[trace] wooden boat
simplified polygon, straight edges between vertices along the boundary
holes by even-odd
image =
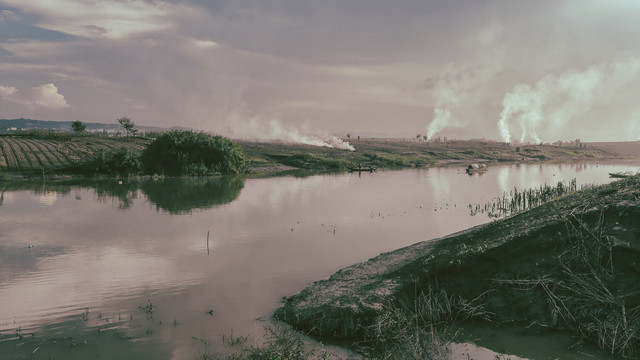
[[[479,164],[473,163],[475,164],[471,164],[466,168],[466,172],[470,174],[473,173],[480,172],[484,172],[488,171],[488,168],[486,164],[482,163],[483,164]]]

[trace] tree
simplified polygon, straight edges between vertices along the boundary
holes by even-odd
[[[73,121],[71,125],[73,131],[78,135],[82,134],[86,129],[86,125],[81,122],[82,121],[77,120],[75,121]]]
[[[135,125],[131,119],[127,117],[123,117],[116,120],[123,128],[127,136],[131,135],[135,135],[137,133],[137,129],[134,129]]]

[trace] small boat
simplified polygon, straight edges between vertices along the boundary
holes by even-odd
[[[632,176],[634,176],[634,173],[629,171],[625,172],[621,172],[609,173],[609,176],[612,178],[624,178]]]
[[[474,164],[470,164],[466,169],[466,172],[470,174],[473,173],[479,172],[483,172],[488,171],[488,169],[487,165],[483,163],[482,164],[472,163]]]
[[[367,165],[363,166],[359,164],[357,167],[348,168],[349,172],[373,172],[377,170],[377,169],[375,166],[371,165]]]

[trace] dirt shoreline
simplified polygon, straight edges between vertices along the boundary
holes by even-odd
[[[523,213],[436,239],[422,242],[377,256],[365,262],[342,269],[327,279],[316,282],[286,300],[285,305],[276,310],[274,317],[318,338],[362,341],[364,333],[388,304],[413,304],[419,293],[435,287],[469,302],[478,301],[484,314],[491,314],[491,323],[523,332],[544,329],[560,329],[583,333],[588,341],[598,342],[597,334],[593,334],[552,306],[548,289],[553,284],[555,290],[587,275],[582,268],[575,270],[577,277],[569,278],[566,264],[557,261],[580,251],[576,231],[589,235],[596,232],[608,241],[610,261],[604,258],[607,268],[611,266],[611,276],[599,281],[611,296],[611,303],[597,305],[610,312],[606,316],[636,330],[640,327],[640,219],[640,175],[606,185],[570,194]],[[628,339],[635,349],[640,344],[638,334]],[[563,292],[557,299],[566,299]]]

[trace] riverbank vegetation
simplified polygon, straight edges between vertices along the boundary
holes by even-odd
[[[578,338],[578,344],[566,344],[579,348],[581,343],[595,344],[605,353],[629,358],[637,356],[640,346],[640,222],[640,175],[606,185],[575,191],[524,212],[443,238],[424,242],[378,256],[366,262],[342,269],[328,279],[316,282],[289,299],[276,313],[276,317],[325,340],[337,338],[354,342],[354,348],[369,357],[386,359],[437,358],[455,338],[456,322],[487,322],[493,326],[520,333],[534,333],[560,331],[569,332]]]
[[[171,131],[161,135],[148,145],[141,155],[141,162],[145,172],[149,174],[159,174],[173,176],[198,176],[224,174],[237,174],[244,171],[245,163],[244,153],[236,143],[222,136],[214,136],[206,133],[186,131]]]
[[[493,141],[469,140],[424,141],[419,139],[381,139],[376,138],[351,140],[356,152],[307,145],[242,141],[232,141],[220,136],[188,131],[177,131],[154,133],[140,133],[145,136],[110,136],[105,133],[96,133],[44,130],[30,130],[9,134],[0,134],[0,177],[7,179],[20,179],[68,176],[118,176],[152,174],[177,176],[184,175],[208,175],[220,173],[245,173],[262,174],[292,170],[315,171],[343,171],[361,164],[392,169],[449,165],[454,164],[467,166],[470,162],[501,163],[552,161],[574,161],[619,158],[630,153],[616,151],[621,146],[583,143],[579,146],[565,145],[512,145]],[[159,141],[148,152],[142,153],[155,141]],[[640,143],[633,143],[629,148],[640,149]],[[156,151],[165,152],[165,155],[155,155]],[[120,159],[126,164],[115,164]],[[136,164],[135,158],[141,162]]]

